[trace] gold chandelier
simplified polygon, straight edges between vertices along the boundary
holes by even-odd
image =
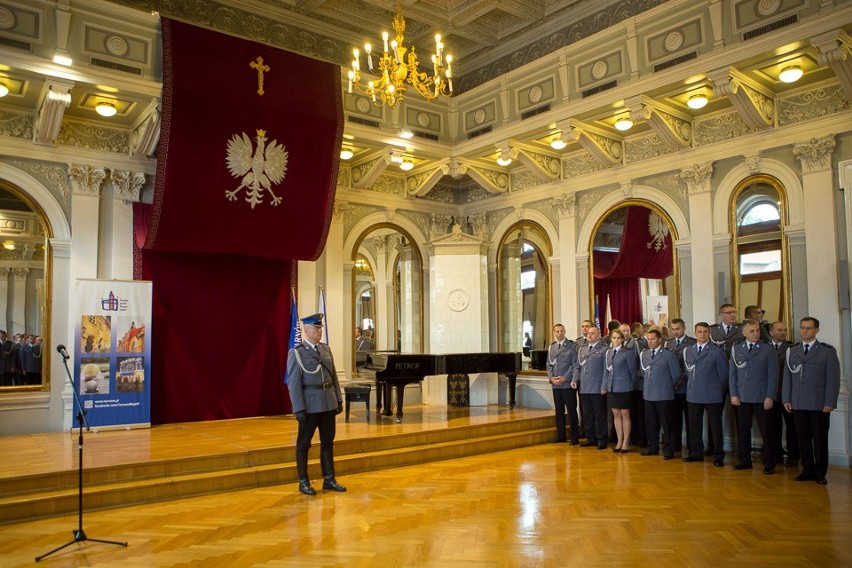
[[[396,1],[396,12],[392,26],[395,32],[395,38],[388,44],[388,32],[382,32],[383,44],[383,53],[378,58],[379,80],[369,81],[365,87],[360,81],[360,52],[358,48],[353,49],[352,69],[348,73],[348,91],[351,95],[354,90],[370,97],[377,106],[387,105],[392,108],[401,101],[407,89],[406,83],[412,87],[425,99],[432,100],[441,95],[449,96],[453,93],[452,76],[452,55],[442,53],[444,49],[440,33],[435,36],[435,53],[431,55],[433,74],[430,76],[419,70],[413,44],[410,49],[403,46],[405,26],[401,11],[401,0]],[[371,44],[367,43],[364,47],[369,72],[374,72],[374,67]]]

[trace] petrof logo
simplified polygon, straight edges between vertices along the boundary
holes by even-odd
[[[119,311],[119,298],[114,295],[112,291],[110,291],[108,298],[102,299],[101,302],[103,310],[108,311]]]

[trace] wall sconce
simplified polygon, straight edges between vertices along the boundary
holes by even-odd
[[[9,94],[9,89],[4,83],[0,83],[0,98],[4,97]]]
[[[354,153],[352,149],[348,147],[345,146],[341,148],[340,155],[340,159],[343,160],[347,160],[351,159],[354,155]]]
[[[111,117],[116,115],[117,110],[114,104],[107,102],[99,102],[95,107],[96,112],[100,115],[104,117]]]
[[[629,117],[624,116],[618,119],[617,119],[614,125],[617,130],[622,131],[626,131],[632,128],[633,122]]]
[[[704,107],[708,104],[708,99],[706,95],[702,93],[690,96],[687,102],[687,106],[692,109],[700,109]]]
[[[779,79],[783,82],[788,83],[792,83],[798,81],[803,75],[803,70],[797,65],[785,67],[779,74]]]

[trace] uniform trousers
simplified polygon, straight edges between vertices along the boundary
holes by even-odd
[[[683,433],[685,426],[687,444],[688,450],[691,443],[689,434],[691,430],[688,417],[688,410],[686,398],[686,394],[676,394],[673,402],[672,423],[672,429],[675,446],[675,451],[682,451]]]
[[[572,442],[577,443],[579,438],[579,419],[577,409],[577,391],[572,388],[552,388],[554,401],[556,421],[556,440],[562,440],[566,439],[566,426],[565,413],[568,413],[570,428],[570,435]]]
[[[662,427],[662,445],[663,455],[669,457],[673,456],[674,452],[674,442],[672,434],[672,413],[673,405],[671,400],[661,401],[651,401],[645,400],[645,425],[648,447],[648,451],[653,452],[659,452],[660,448],[660,431]]]
[[[798,437],[798,441],[802,462],[802,473],[806,476],[812,476],[818,479],[824,479],[827,473],[828,461],[828,437],[830,422],[830,413],[818,411],[793,410],[794,422]]]
[[[776,464],[776,457],[773,441],[774,427],[768,417],[768,413],[764,408],[763,403],[750,403],[742,402],[737,408],[737,453],[740,464],[751,464],[752,442],[751,429],[752,431],[753,418],[757,421],[760,432],[763,438],[763,463],[765,467],[773,468]]]
[[[630,411],[632,427],[631,436],[633,445],[646,446],[645,423],[645,404],[643,396],[643,391],[634,389],[632,403]]]
[[[605,395],[597,394],[580,394],[580,400],[582,411],[584,418],[584,427],[587,440],[590,442],[594,440],[600,445],[607,443],[607,404]]]
[[[315,432],[319,429],[321,451],[331,451],[336,433],[336,410],[315,413],[308,413],[304,421],[299,422],[297,435],[296,448],[296,453],[307,453],[311,446],[311,442]]]
[[[722,403],[696,403],[688,402],[689,424],[688,434],[691,440],[689,444],[689,456],[696,458],[703,458],[704,451],[703,434],[703,425],[705,411],[708,419],[708,447],[713,448],[712,457],[716,460],[720,461],[724,459],[724,452],[722,420]]]
[[[786,441],[787,462],[791,464],[799,461],[800,455],[798,441],[798,435],[794,423],[793,414],[784,409],[781,401],[776,400],[772,408],[769,413],[769,420],[772,421],[773,427],[774,444],[776,459],[781,462],[785,450],[783,440]],[[784,427],[786,424],[786,435],[784,435]]]

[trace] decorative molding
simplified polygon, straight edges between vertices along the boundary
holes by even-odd
[[[11,160],[9,163],[15,167],[24,171],[35,177],[47,187],[53,189],[55,193],[67,199],[69,192],[69,176],[68,172],[64,167],[49,165],[43,163],[19,160]]]
[[[72,182],[72,191],[73,195],[84,195],[98,197],[100,196],[101,185],[106,175],[105,168],[86,165],[71,164],[68,175]]]
[[[550,202],[553,208],[558,211],[560,219],[563,218],[571,218],[576,215],[577,205],[577,197],[576,193],[569,193],[565,192],[558,196],[551,198]]]
[[[751,174],[757,174],[760,170],[760,164],[761,158],[760,151],[756,153],[751,155],[744,156],[745,162],[748,169]]]
[[[385,207],[385,215],[386,221],[391,222],[392,222],[395,216],[396,212],[396,208],[389,207]]]
[[[732,112],[722,115],[718,115],[709,119],[695,123],[695,140],[696,146],[702,146],[726,140],[730,140],[742,136],[751,132],[752,130],[741,118],[737,112]]]
[[[516,159],[534,176],[539,180],[543,182],[552,181],[558,179],[560,172],[560,160],[557,154],[551,153],[546,153],[531,145],[515,140],[510,140],[497,146],[502,150],[508,147],[508,154],[512,159]]]
[[[0,110],[0,136],[6,136],[16,138],[31,140],[33,136],[34,117],[29,113],[14,113],[7,110]]]
[[[467,220],[473,230],[473,234],[479,238],[485,239],[486,220],[487,221],[485,212],[480,212],[468,216]]]
[[[793,149],[793,154],[800,160],[803,173],[813,173],[831,168],[832,154],[836,144],[834,135],[827,135],[820,138],[812,138],[807,142],[794,144]]]
[[[374,158],[366,162],[351,165],[351,171],[352,187],[356,189],[364,189],[373,185],[378,178],[387,168],[390,162],[389,155],[383,155]]]
[[[342,222],[345,226],[352,215],[353,207],[348,201],[335,201],[333,211],[332,213],[333,221],[338,222]]]
[[[622,141],[612,137],[595,128],[574,119],[569,119],[563,128],[563,136],[570,140],[576,141],[592,156],[602,165],[607,167],[622,163],[624,151]]]
[[[433,213],[431,216],[431,221],[429,233],[433,239],[447,234],[450,225],[453,221],[452,215],[439,213]]]
[[[677,149],[663,142],[656,133],[625,141],[625,162],[632,163],[643,160],[674,153]]]
[[[94,126],[84,123],[66,120],[62,124],[55,142],[60,145],[112,153],[127,154],[130,149],[130,133],[126,130],[106,128],[99,126]]]
[[[607,165],[601,163],[601,161],[592,156],[588,151],[584,150],[583,151],[567,156],[563,158],[563,179],[572,178],[596,172],[601,170],[606,169]]]
[[[685,168],[681,170],[678,176],[686,185],[689,196],[710,192],[712,188],[711,180],[713,171],[713,166],[712,162],[707,162],[702,164],[696,164],[689,168]]]
[[[635,122],[644,121],[649,125],[652,130],[664,143],[676,148],[688,148],[691,143],[693,134],[692,127],[692,118],[670,107],[657,102],[643,94],[625,100],[625,104],[630,110],[631,119]]]
[[[50,77],[46,82],[42,91],[40,104],[35,119],[33,140],[37,143],[49,145],[55,144],[60,131],[65,110],[71,101],[71,91],[76,83],[72,81],[66,81]]]
[[[830,85],[809,92],[796,94],[777,101],[778,109],[778,122],[779,126],[796,123],[837,113],[849,109],[851,105],[852,95],[847,94],[840,85]]]
[[[768,90],[746,76],[733,67],[729,67],[708,73],[708,77],[714,84],[714,97],[727,97],[745,124],[755,130],[763,129],[773,124],[775,111],[774,95]]]
[[[406,189],[407,195],[417,197],[423,197],[432,191],[432,190],[445,175],[453,175],[457,170],[458,166],[457,161],[445,158],[435,163],[434,168],[411,174],[406,177]]]
[[[146,181],[144,173],[118,170],[111,170],[110,175],[110,179],[115,190],[115,199],[126,203],[139,201],[142,188]]]
[[[20,281],[25,280],[30,270],[29,268],[21,267],[14,267],[11,269],[15,280]]]
[[[151,101],[146,109],[142,112],[140,117],[133,126],[130,138],[130,152],[133,157],[149,157],[153,155],[156,150],[159,140],[161,131],[160,114],[160,101],[156,98]]]
[[[848,99],[852,99],[852,38],[842,29],[837,29],[810,39],[812,45],[816,46],[819,50],[817,60],[820,65],[829,65],[840,83]]]
[[[399,196],[405,196],[405,180],[404,176],[397,174],[382,174],[372,185],[366,189],[370,191]]]
[[[510,173],[511,184],[510,186],[513,193],[533,188],[548,182],[542,180],[527,169],[519,169]]]
[[[457,169],[458,173],[468,176],[489,193],[494,194],[506,193],[510,191],[510,179],[508,174],[502,171],[481,167],[471,160],[460,157],[456,159],[458,164]]]
[[[623,199],[627,200],[633,196],[633,182],[619,182],[620,188],[622,195]]]

